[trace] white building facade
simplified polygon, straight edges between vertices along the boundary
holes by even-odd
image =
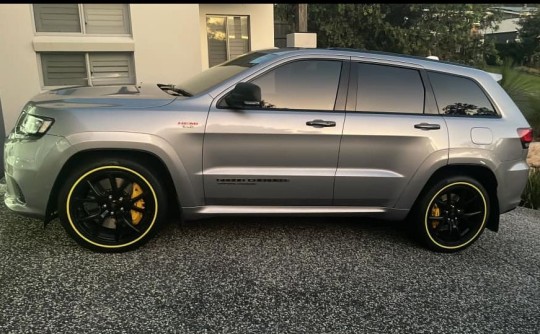
[[[179,83],[205,69],[249,51],[274,47],[273,4],[0,4],[0,102],[6,134],[12,129],[23,106],[31,97],[43,91],[64,86],[83,85],[133,84],[142,82]]]

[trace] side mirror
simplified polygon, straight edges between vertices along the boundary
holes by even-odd
[[[254,84],[247,82],[242,82],[237,84],[234,88],[225,99],[225,100],[229,107],[236,109],[240,109],[252,107],[260,107],[262,99],[261,98],[261,91],[260,87]]]

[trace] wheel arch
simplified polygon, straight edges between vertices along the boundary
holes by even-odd
[[[435,183],[444,178],[455,176],[468,176],[474,178],[484,186],[490,197],[490,207],[489,218],[486,227],[491,230],[497,232],[499,227],[499,219],[500,213],[497,192],[498,183],[495,175],[492,170],[485,166],[468,164],[453,164],[451,165],[446,165],[436,170],[428,180],[417,195],[409,214],[413,212],[419,200]]]
[[[47,204],[45,219],[46,224],[58,216],[57,207],[57,200],[63,181],[67,177],[74,167],[97,159],[110,158],[120,158],[141,161],[154,171],[163,179],[163,184],[165,184],[167,196],[169,201],[169,215],[178,217],[181,213],[180,199],[171,174],[164,161],[156,155],[148,151],[132,149],[100,149],[90,149],[78,152],[69,157],[63,165],[54,182]]]

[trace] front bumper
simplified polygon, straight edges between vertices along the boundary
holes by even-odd
[[[44,219],[51,191],[62,166],[62,155],[69,146],[68,141],[63,137],[51,135],[46,135],[38,139],[19,139],[7,138],[4,149],[4,164],[6,184],[6,190],[4,201],[9,209],[19,214],[36,218]]]

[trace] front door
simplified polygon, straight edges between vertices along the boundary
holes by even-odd
[[[204,184],[207,205],[258,205],[291,206],[332,205],[334,178],[336,170],[340,140],[345,116],[344,111],[335,111],[338,88],[345,89],[347,82],[340,82],[342,68],[346,67],[342,61],[321,59],[304,59],[281,64],[248,81],[261,87],[263,106],[259,108],[236,110],[219,105],[211,107],[206,127],[203,152]]]

